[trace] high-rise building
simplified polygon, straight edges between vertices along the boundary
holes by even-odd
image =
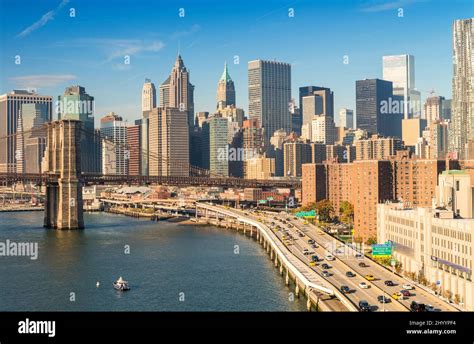
[[[323,104],[323,99],[320,95],[312,94],[307,96],[302,97],[302,102],[304,111],[302,114],[302,125],[309,124],[311,125],[311,123],[315,116],[324,115]]]
[[[250,152],[254,155],[258,155],[263,153],[264,135],[264,129],[260,125],[259,121],[256,119],[248,119],[243,122],[243,146],[244,150]]]
[[[302,206],[307,206],[319,201],[326,199],[327,193],[326,172],[326,168],[324,164],[318,163],[307,163],[302,165]]]
[[[209,135],[210,169],[211,176],[218,176],[227,177],[229,174],[229,161],[228,138],[227,132],[228,130],[228,119],[217,115],[214,115],[208,119],[209,125]]]
[[[282,129],[289,133],[291,129],[290,107],[291,95],[291,64],[273,61],[254,60],[248,63],[249,114],[250,119],[257,119],[264,129],[264,137],[265,147],[269,146],[270,139],[276,130]]]
[[[80,140],[81,152],[81,168],[82,172],[99,172],[101,168],[100,157],[98,153],[100,143],[96,141],[94,126],[94,98],[87,93],[86,92],[84,87],[76,85],[74,86],[66,87],[64,94],[58,97],[58,119],[68,119],[79,120],[82,122],[81,127],[81,136]]]
[[[156,99],[156,90],[155,86],[151,81],[150,79],[145,79],[145,82],[142,89],[142,113],[143,117],[147,117],[149,112],[154,108],[157,106]]]
[[[342,108],[339,113],[339,119],[340,127],[345,128],[352,129],[354,125],[354,111],[350,109],[344,108]]]
[[[388,136],[401,137],[401,125],[402,115],[399,103],[392,100],[392,82],[378,79],[356,80],[356,118],[357,128],[366,130],[372,134],[380,134],[384,136]]]
[[[17,140],[16,135],[18,128],[18,121],[22,104],[33,103],[46,104],[48,117],[48,121],[52,121],[52,97],[39,95],[34,92],[30,92],[25,90],[14,90],[11,93],[0,95],[0,172],[17,172],[17,158],[21,161],[21,151],[17,149]]]
[[[312,163],[312,148],[310,144],[302,142],[296,141],[294,142],[287,142],[283,144],[284,150],[284,166],[285,176],[290,177],[302,177],[302,165],[308,163]]]
[[[165,108],[175,108],[183,112],[186,112],[187,116],[188,127],[191,128],[194,126],[194,86],[190,82],[190,76],[189,72],[186,68],[180,55],[178,55],[169,77],[160,86],[160,107]]]
[[[411,55],[395,55],[391,56],[383,56],[383,79],[393,83],[393,95],[403,97],[403,108],[402,112],[405,119],[416,117],[420,117],[421,112],[420,93],[415,88],[415,58]]]
[[[434,96],[427,98],[424,105],[424,117],[426,120],[428,125],[433,122],[436,121],[441,120],[443,117],[443,107],[445,100],[445,98],[441,96]]]
[[[270,139],[271,149],[267,151],[269,153],[268,156],[275,159],[275,176],[284,176],[285,172],[284,171],[284,159],[283,144],[287,141],[288,135],[284,130],[277,130]]]
[[[104,170],[114,171],[118,175],[128,175],[128,170],[130,155],[130,151],[127,144],[128,143],[127,136],[127,124],[121,117],[112,112],[102,117],[100,121],[100,133],[103,141],[110,141],[112,145],[102,145],[102,147],[113,147],[115,154],[112,161],[106,162],[103,161],[102,168]],[[111,163],[115,165],[113,168],[104,165],[104,163]]]
[[[141,175],[141,157],[142,153],[141,144],[142,140],[141,139],[141,127],[139,122],[132,126],[127,126],[127,148],[129,153],[128,172],[129,175]]]
[[[334,144],[336,140],[336,129],[333,118],[329,116],[323,115],[315,116],[311,123],[311,142],[318,142],[326,144]]]
[[[217,91],[217,109],[228,107],[226,106],[236,106],[236,99],[235,88],[234,83],[229,74],[228,70],[227,63],[225,63],[224,70],[222,75],[218,82]]]
[[[409,119],[402,119],[402,139],[405,146],[416,146],[418,140],[422,135],[423,130],[427,127],[427,120],[419,118],[411,118]]]
[[[360,139],[355,141],[356,153],[356,160],[378,160],[387,159],[391,156],[396,154],[396,152],[403,149],[403,141],[397,138],[387,137],[382,137],[378,135],[373,135],[368,139]]]
[[[466,145],[470,142],[474,141],[474,17],[469,19],[455,20],[453,24],[453,78],[452,87],[453,91],[452,106],[452,124],[450,130],[450,139],[451,151],[456,152],[461,159],[473,159],[465,155]]]
[[[174,176],[185,177],[189,176],[189,133],[187,113],[175,108],[163,108],[159,107],[153,109],[149,117],[149,175],[154,176]]]
[[[45,103],[23,103],[21,106],[20,115],[18,119],[17,137],[17,173],[41,173],[41,162],[44,154],[46,143],[46,127],[45,125],[50,119],[48,111],[49,106]]]
[[[317,86],[305,86],[299,88],[299,98],[300,110],[303,115],[304,113],[304,108],[303,97],[315,95],[320,97],[319,100],[321,100],[322,108],[321,112],[314,114],[324,114],[331,117],[334,117],[334,95],[332,91],[328,88]],[[311,120],[307,118],[307,123]],[[304,119],[302,124],[305,124]]]
[[[269,179],[274,176],[275,172],[275,158],[269,158],[265,156],[260,156],[258,157],[254,157],[245,161],[245,179]]]
[[[444,121],[435,121],[430,124],[427,128],[428,143],[429,147],[429,159],[445,159],[448,153],[449,147],[449,127],[448,122]]]

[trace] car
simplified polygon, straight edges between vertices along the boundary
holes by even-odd
[[[311,253],[307,251],[302,253],[305,254],[303,255],[307,256],[311,254]]]
[[[402,293],[398,292],[396,292],[392,294],[392,298],[396,300],[401,300],[405,299],[405,298]]]
[[[358,253],[354,256],[359,259],[363,259],[364,257],[365,256],[359,253]]]
[[[410,291],[406,290],[401,290],[400,292],[404,297],[408,297],[412,295],[411,294]]]
[[[414,290],[415,288],[413,285],[409,284],[406,284],[402,285],[402,288],[406,290]]]
[[[413,312],[424,312],[426,311],[426,307],[425,304],[417,302],[418,301],[412,301],[410,305],[410,310]]]
[[[316,262],[314,261],[310,261],[309,264],[310,267],[312,267],[316,266]]]
[[[367,288],[371,287],[364,282],[361,282],[359,285],[360,288],[363,289],[369,289]]]
[[[298,235],[300,237],[304,237],[305,235],[303,233],[299,232]]]
[[[325,277],[330,277],[330,273],[326,270],[325,270],[323,271],[322,272],[322,276]]]
[[[346,274],[347,277],[355,277],[356,275],[351,271],[347,271]]]
[[[308,252],[309,251],[306,247],[305,249],[304,247],[303,252]]]
[[[359,306],[360,310],[366,312],[371,311],[371,308],[369,304],[366,300],[362,300],[360,301],[359,302]]]
[[[384,281],[384,284],[387,286],[391,286],[389,287],[396,285],[392,282],[394,281],[389,280],[385,280],[387,281]]]
[[[319,257],[316,255],[314,255],[311,257],[312,261],[317,262],[319,261]]]
[[[358,264],[360,268],[361,267],[368,267],[368,265],[363,262],[362,262]]]
[[[312,239],[308,239],[307,243],[308,241],[308,244],[313,244],[316,242]]]
[[[367,279],[368,281],[372,281],[375,280],[375,277],[372,275],[368,274],[364,276],[366,280]]]
[[[329,254],[325,256],[325,259],[329,261],[331,261],[335,260],[335,257],[332,255]]]
[[[325,263],[324,262],[321,266],[322,268],[326,270],[331,268],[331,266],[329,264]]]
[[[340,291],[345,294],[345,293],[349,293],[350,292],[350,288],[348,286],[344,285],[343,285],[340,287]]]
[[[379,295],[377,298],[378,302],[381,303],[390,303],[391,301],[392,300],[388,297],[384,295]]]
[[[430,305],[425,305],[425,311],[428,312],[439,312],[442,311],[438,308],[434,308],[434,306]]]
[[[311,247],[315,249],[317,249],[319,246],[316,244],[312,244]]]

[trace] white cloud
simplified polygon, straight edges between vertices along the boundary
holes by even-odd
[[[10,82],[16,85],[16,87],[23,88],[43,88],[54,87],[68,81],[76,79],[76,76],[71,74],[61,74],[57,75],[31,75],[15,77],[9,78]]]
[[[69,4],[69,0],[62,0],[60,4],[55,9],[51,10],[46,13],[37,21],[25,29],[16,36],[19,38],[25,37],[34,31],[42,27],[48,23],[49,21],[53,20],[58,11],[64,7],[68,2]]]

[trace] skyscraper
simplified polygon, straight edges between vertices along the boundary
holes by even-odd
[[[282,129],[289,133],[291,129],[290,107],[291,95],[291,64],[273,61],[254,60],[248,62],[248,78],[249,100],[249,117],[252,119],[257,119],[264,129],[264,145],[268,147],[270,139],[276,130]]]
[[[142,113],[143,117],[147,116],[150,111],[157,106],[156,101],[156,90],[155,86],[151,81],[150,79],[145,79],[145,83],[143,84],[142,93]]]
[[[393,95],[403,97],[403,114],[405,119],[421,116],[420,92],[415,89],[415,58],[411,55],[394,55],[392,56],[383,56],[383,79],[393,83]]]
[[[351,129],[353,128],[354,124],[354,111],[350,109],[344,108],[342,108],[339,113],[340,127]]]
[[[115,172],[112,174],[123,175],[128,175],[128,170],[130,155],[130,151],[127,144],[128,143],[127,136],[127,126],[125,121],[113,112],[111,112],[100,119],[100,133],[103,141],[109,141],[101,146],[104,148],[111,148],[114,152],[113,159],[107,162],[103,161],[102,171],[108,170]],[[111,169],[110,166],[103,166],[110,163],[114,165]]]
[[[189,130],[187,120],[187,113],[175,108],[163,108],[159,107],[153,109],[150,114],[149,119],[149,175],[154,176],[176,176],[185,177],[189,176]]]
[[[451,150],[457,153],[459,158],[474,158],[466,156],[466,146],[474,141],[474,40],[474,18],[453,21],[453,77],[452,88],[453,92],[451,117],[452,123],[449,133]]]
[[[323,114],[333,117],[334,115],[334,94],[329,88],[317,86],[305,86],[299,88],[299,98],[300,110],[304,117],[305,111],[303,101],[303,97],[315,95],[321,97],[320,99],[322,108],[323,109],[317,110],[321,112],[314,113],[318,115]],[[303,124],[309,123],[312,119],[306,118],[307,123],[303,118]]]
[[[220,109],[224,108],[227,106],[236,106],[236,99],[234,83],[231,78],[228,71],[227,63],[225,63],[224,70],[222,75],[218,82],[217,91],[217,108]]]
[[[356,122],[357,128],[365,130],[372,134],[380,134],[386,136],[392,136],[401,137],[401,125],[402,115],[397,102],[393,103],[392,98],[392,82],[378,79],[356,80]]]
[[[141,130],[140,121],[136,121],[134,126],[127,126],[127,148],[129,152],[128,175],[140,175],[141,173]]]
[[[66,88],[64,94],[58,97],[58,119],[72,119],[82,121],[80,142],[81,148],[81,168],[82,172],[99,172],[100,170],[99,142],[96,137],[94,130],[94,118],[93,114],[94,110],[94,97],[87,94],[84,87],[76,85]]]
[[[209,144],[210,156],[210,170],[211,176],[220,176],[227,177],[228,175],[229,158],[228,149],[228,139],[227,135],[228,127],[228,122],[227,118],[224,118],[219,115],[216,115],[209,118],[209,138],[210,146]]]
[[[48,104],[42,103],[23,103],[21,106],[20,115],[18,119],[17,138],[17,149],[18,153],[17,160],[17,172],[22,173],[41,173],[41,161],[43,157],[46,143],[46,127],[45,125],[50,119],[48,111],[49,107]]]
[[[189,72],[186,68],[180,55],[178,55],[169,77],[160,86],[160,107],[165,108],[175,108],[187,113],[187,122],[190,129],[194,126],[194,87],[190,82],[190,76]]]
[[[29,103],[36,103],[47,104],[48,121],[52,120],[52,96],[42,96],[35,93],[24,90],[15,90],[10,93],[6,94],[0,96],[0,172],[17,172],[16,156],[19,158],[21,153],[17,149],[17,140],[15,134],[17,133],[18,125],[18,121],[22,104]]]
[[[428,98],[427,98],[424,105],[424,117],[427,121],[428,125],[435,121],[441,120],[443,116],[443,104],[445,100],[445,98],[440,96],[433,96]]]

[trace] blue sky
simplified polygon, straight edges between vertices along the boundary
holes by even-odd
[[[415,56],[416,84],[424,99],[433,88],[437,94],[450,98],[452,70],[451,24],[454,19],[468,18],[474,16],[474,2],[470,0],[402,0],[323,1],[317,0],[286,1],[274,0],[205,1],[121,0],[115,1],[69,0],[0,0],[0,93],[5,93],[15,88],[36,87],[39,93],[57,97],[67,85],[81,84],[96,100],[96,121],[107,112],[114,111],[131,121],[140,117],[140,93],[144,79],[150,77],[157,87],[168,77],[179,47],[185,64],[191,72],[191,81],[195,86],[195,111],[213,111],[215,107],[216,85],[223,69],[224,61],[228,61],[230,74],[236,85],[237,103],[247,111],[247,61],[255,59],[274,59],[292,64],[292,97],[297,98],[298,87],[308,85],[328,86],[334,91],[336,112],[342,107],[355,108],[355,79],[382,77],[382,55],[410,53]],[[124,55],[130,56],[130,65],[124,64]],[[398,8],[403,8],[403,18],[398,17]],[[343,64],[344,55],[349,56],[349,64]],[[14,64],[17,54],[21,59],[21,64]],[[294,9],[294,17],[288,16],[290,7]],[[239,64],[234,64],[234,56],[239,56]],[[184,8],[184,17],[180,17],[180,8]],[[75,10],[75,17],[70,17],[71,9]]]

